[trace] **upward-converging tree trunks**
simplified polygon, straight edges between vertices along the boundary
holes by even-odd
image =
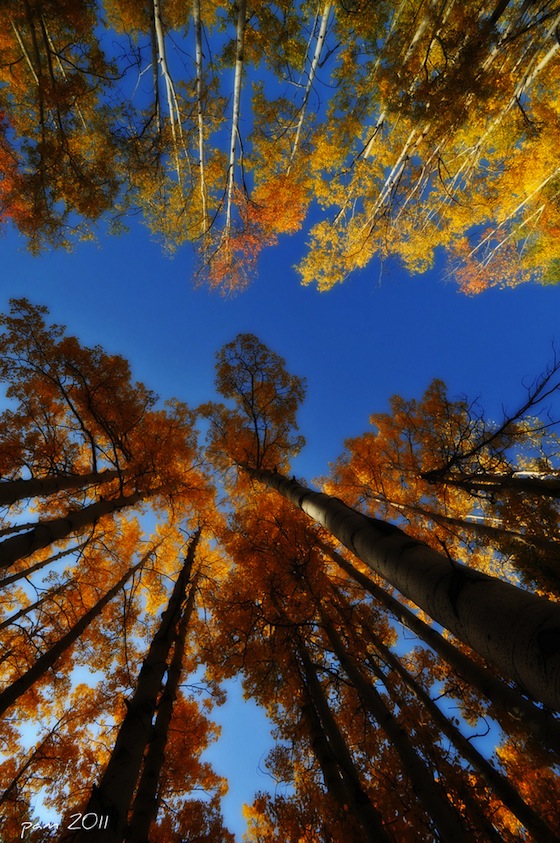
[[[560,821],[555,794],[560,744],[560,605],[486,571],[494,542],[534,547],[548,558],[554,555],[555,504],[549,498],[535,510],[537,521],[514,528],[505,504],[474,537],[485,542],[476,556],[469,542],[439,542],[444,552],[424,544],[423,522],[459,532],[485,513],[461,507],[467,492],[446,492],[449,509],[423,476],[414,431],[408,436],[408,465],[398,444],[412,418],[442,449],[457,430],[469,459],[474,458],[462,409],[444,402],[438,385],[431,390],[434,424],[424,422],[429,403],[412,409],[395,399],[393,416],[380,417],[378,434],[352,441],[326,485],[338,496],[312,490],[285,475],[303,443],[295,423],[305,384],[253,335],[240,335],[219,352],[217,386],[229,405],[209,403],[198,408],[208,427],[208,444],[203,456],[195,444],[194,413],[176,402],[159,411],[141,383],[131,387],[126,362],[83,347],[60,327],[46,328],[41,310],[21,301],[3,321],[4,374],[17,405],[0,416],[0,459],[4,465],[1,564],[14,569],[1,582],[5,608],[0,623],[1,712],[8,712],[5,741],[11,757],[0,756],[0,782],[5,782],[2,835],[13,839],[44,781],[56,782],[48,799],[63,814],[67,800],[99,823],[63,838],[103,843],[174,843],[189,836],[213,843],[233,843],[218,811],[223,784],[199,756],[216,732],[187,688],[186,674],[206,664],[206,686],[215,694],[222,680],[241,674],[246,693],[265,705],[281,739],[266,762],[277,781],[289,783],[289,795],[259,794],[247,811],[249,841],[322,840],[396,843],[402,839],[557,843]],[[497,733],[495,757],[487,758],[471,740],[486,717]],[[35,749],[20,740],[18,723],[32,716],[41,724]],[[219,472],[229,502],[226,512],[216,508],[209,471]],[[501,432],[477,459],[510,460]],[[140,515],[153,499],[158,525],[148,538]],[[409,521],[410,531],[373,515],[377,506]],[[24,499],[40,511],[36,524],[19,516]],[[88,665],[94,678],[75,687],[76,668]],[[447,406],[446,425],[436,424],[440,407]],[[514,431],[517,444],[529,433],[521,426]],[[412,650],[400,624],[414,634]],[[196,788],[205,788],[209,798],[196,799]],[[76,711],[75,717],[60,717],[60,710]],[[391,475],[402,468],[400,487]]]
[[[279,474],[255,469],[250,472],[252,477],[275,489],[325,528],[347,548],[444,627],[499,669],[503,675],[519,683],[532,697],[555,709],[560,709],[560,606],[482,573],[474,571],[415,540],[393,525],[373,519],[351,509],[339,500],[311,490]],[[499,624],[495,619],[499,606]]]
[[[543,746],[552,749],[560,758],[560,722],[552,716],[548,711],[536,706],[522,693],[498,677],[495,672],[473,660],[444,637],[433,627],[427,624],[413,612],[359,570],[340,554],[321,541],[320,545],[324,552],[389,611],[392,616],[417,635],[424,642],[463,679],[489,700],[497,704],[496,717],[507,716],[512,713],[523,720],[525,727]]]
[[[113,751],[101,780],[94,787],[85,812],[109,817],[108,827],[83,832],[75,837],[76,841],[90,840],[94,843],[120,843],[126,835],[129,811],[147,745],[154,739],[153,717],[157,706],[165,673],[170,669],[169,655],[173,647],[177,645],[182,614],[185,608],[186,590],[191,580],[197,545],[200,537],[200,529],[191,539],[181,572],[177,578],[166,609],[162,616],[161,623],[152,641],[142,666],[134,694],[127,704],[127,713],[120,727]],[[193,599],[186,605],[190,614],[193,608]]]

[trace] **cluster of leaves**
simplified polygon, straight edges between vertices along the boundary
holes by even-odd
[[[260,3],[241,0],[236,6],[219,0],[182,6],[172,0],[155,0],[139,7],[127,0],[69,3],[61,0],[4,3],[0,100],[1,217],[16,224],[36,252],[43,244],[68,246],[75,237],[91,237],[95,221],[107,217],[118,230],[128,209],[139,209],[151,230],[171,250],[188,241],[197,246],[201,274],[211,286],[228,291],[245,286],[262,249],[301,227],[315,198],[322,207],[322,218],[311,229],[310,249],[299,267],[303,281],[327,289],[376,256],[399,258],[411,272],[431,266],[436,247],[445,247],[461,289],[474,294],[493,284],[512,285],[531,278],[554,284],[558,265],[558,169],[556,151],[559,123],[557,90],[560,8],[556,2],[482,2],[471,11],[450,0],[437,5],[423,0],[369,4],[337,2]],[[243,92],[252,83],[251,107]]]
[[[523,405],[500,423],[489,423],[476,403],[448,397],[445,384],[437,380],[430,385],[420,401],[392,397],[389,413],[371,415],[373,430],[346,442],[345,452],[333,466],[331,477],[325,481],[325,489],[368,513],[404,524],[404,529],[437,549],[444,548],[457,559],[467,556],[471,566],[512,579],[548,597],[560,597],[560,546],[558,538],[560,484],[558,439],[554,418],[549,412],[542,421],[532,415],[557,389],[557,363],[531,388]]]

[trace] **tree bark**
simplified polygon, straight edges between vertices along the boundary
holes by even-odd
[[[179,185],[182,185],[182,180],[179,153],[179,140],[183,141],[181,117],[174,85],[168,65],[163,25],[159,0],[152,0],[152,18],[156,42],[158,64],[165,83],[167,99],[168,116],[171,130],[176,173]]]
[[[547,826],[542,819],[522,798],[518,791],[501,772],[496,769],[487,759],[483,757],[473,745],[449,719],[431,698],[425,689],[412,676],[395,655],[372,630],[366,629],[365,634],[370,638],[382,661],[401,678],[409,689],[425,708],[436,726],[451,742],[473,769],[478,772],[495,795],[501,800],[504,805],[523,825],[532,836],[541,843],[558,843],[559,839]],[[382,682],[388,681],[381,671]]]
[[[69,587],[69,580],[56,588],[47,592],[41,597],[33,603],[26,606],[13,614],[0,623],[0,630],[4,629],[14,623],[22,617],[30,613],[55,596],[59,594],[64,590]]]
[[[472,839],[468,834],[460,817],[438,787],[432,773],[418,754],[408,738],[404,729],[390,710],[374,687],[367,681],[353,658],[347,651],[339,634],[322,606],[318,606],[322,624],[335,655],[344,671],[354,686],[363,705],[388,738],[401,760],[403,772],[408,776],[415,794],[442,840],[452,840],[458,843],[469,843]]]
[[[307,712],[315,726],[312,733],[312,743],[320,764],[322,759],[326,766],[321,765],[325,779],[325,784],[344,812],[344,805],[348,806],[349,812],[363,828],[363,843],[390,843],[391,839],[384,828],[382,816],[371,802],[362,785],[349,749],[332,713],[304,644],[300,642],[296,650],[301,667],[304,689],[309,701]]]
[[[374,500],[388,507],[395,509],[401,514],[405,511],[411,512],[442,525],[454,527],[461,531],[470,531],[476,536],[499,542],[511,542],[538,548],[553,557],[560,556],[560,542],[550,539],[546,539],[524,533],[501,526],[499,519],[493,519],[495,523],[489,523],[488,519],[482,516],[480,520],[450,516],[419,506],[411,504],[398,503],[382,497],[368,496],[368,500]]]
[[[455,477],[452,474],[436,480],[434,482],[461,488],[468,492],[480,492],[497,493],[507,491],[518,492],[555,498],[560,498],[560,478],[552,477],[530,477],[516,476],[516,474],[478,474],[471,475],[459,475]]]
[[[200,236],[204,238],[208,230],[207,193],[205,171],[205,149],[203,95],[203,64],[202,31],[200,0],[193,0],[193,15],[195,35],[196,94],[197,102],[198,144],[199,166],[199,186],[201,202],[201,227]]]
[[[121,472],[116,469],[107,469],[101,472],[93,472],[82,475],[56,475],[40,478],[34,478],[26,480],[0,481],[0,505],[8,506],[20,500],[51,495],[59,491],[84,488],[93,485],[99,485],[121,476]]]
[[[412,631],[442,659],[449,664],[455,673],[466,681],[497,707],[493,715],[499,720],[502,712],[507,715],[513,714],[521,719],[526,730],[547,749],[554,751],[560,759],[560,722],[549,713],[535,705],[485,667],[478,664],[435,630],[355,567],[329,546],[321,543],[322,550],[331,557],[343,570],[366,590],[405,626]],[[507,720],[503,728],[508,731]]]
[[[85,812],[109,817],[107,829],[82,830],[70,839],[80,843],[121,843],[126,832],[129,811],[146,747],[153,736],[153,719],[164,675],[167,669],[169,654],[177,635],[177,625],[181,616],[186,588],[190,578],[200,531],[199,529],[191,540],[182,570],[177,578],[159,627],[151,643],[139,674],[136,690],[127,704],[127,712],[119,730],[111,756],[98,785],[94,785]]]
[[[327,530],[375,572],[385,579],[439,623],[494,666],[505,676],[520,684],[532,698],[560,711],[560,604],[544,599],[456,562],[407,535],[394,525],[365,516],[335,498],[311,490],[274,472],[248,468],[250,476],[276,490]]]
[[[289,159],[289,164],[287,170],[288,175],[291,169],[299,147],[301,133],[307,109],[309,99],[315,79],[316,74],[319,64],[327,32],[327,27],[332,5],[330,0],[325,1],[321,14],[321,18],[315,48],[314,54],[312,59],[302,104],[299,111],[299,118],[297,126],[296,133]]]
[[[245,36],[247,7],[246,0],[238,0],[237,9],[238,10],[236,32],[236,55],[233,100],[233,110],[230,137],[227,178],[225,222],[224,231],[226,239],[230,236],[234,183],[235,185],[235,177],[236,152],[239,132],[242,80],[244,60],[244,42]]]
[[[39,522],[35,528],[23,534],[7,539],[0,543],[0,568],[8,567],[17,561],[30,555],[34,552],[79,531],[83,528],[92,525],[103,516],[133,505],[145,498],[145,493],[135,492],[129,495],[123,495],[110,500],[102,500],[78,510],[71,510],[66,515],[46,521]]]
[[[41,569],[50,564],[55,562],[71,553],[78,552],[85,548],[89,541],[89,539],[81,543],[58,553],[50,556],[21,571],[4,578],[0,582],[0,590],[19,580],[27,577],[36,571]]]
[[[146,843],[149,839],[150,826],[156,818],[158,806],[158,792],[161,773],[165,758],[165,752],[174,705],[178,690],[182,671],[188,625],[193,612],[197,577],[192,581],[187,602],[183,611],[179,625],[171,662],[163,692],[157,706],[157,713],[153,732],[144,761],[142,772],[132,807],[132,812],[125,843]]]

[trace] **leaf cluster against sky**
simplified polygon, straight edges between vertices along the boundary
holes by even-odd
[[[27,236],[33,250],[91,235],[96,221],[108,219],[116,229],[130,210],[139,211],[154,234],[171,250],[188,240],[197,248],[200,278],[227,292],[247,285],[261,250],[305,226],[311,237],[298,265],[302,280],[326,290],[375,257],[398,260],[415,273],[431,267],[436,248],[445,248],[454,278],[467,293],[533,279],[555,282],[558,108],[553,94],[558,67],[559,10],[554,3],[482,3],[464,8],[455,3],[389,2],[370,4],[194,2],[191,7],[155,2],[140,8],[124,0],[103,3],[10,5],[3,37],[2,98],[3,214]],[[319,217],[307,220],[313,206]]]

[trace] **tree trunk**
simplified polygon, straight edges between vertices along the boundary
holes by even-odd
[[[84,488],[93,485],[99,485],[121,476],[121,472],[116,469],[107,469],[101,472],[93,472],[82,475],[56,475],[40,478],[34,478],[26,480],[0,481],[0,505],[8,506],[20,500],[51,495],[59,491]]]
[[[235,181],[235,174],[236,154],[239,131],[242,80],[244,60],[244,44],[246,25],[246,0],[238,0],[237,8],[238,12],[236,32],[236,56],[234,82],[232,121],[231,126],[227,176],[225,221],[224,232],[226,239],[230,236],[233,197],[233,192]]]
[[[173,147],[173,154],[177,176],[178,184],[182,185],[179,151],[179,140],[183,141],[181,118],[173,80],[168,66],[164,31],[159,0],[152,0],[152,18],[156,42],[158,66],[165,82],[169,123],[171,128]]]
[[[488,519],[484,517],[479,520],[450,516],[427,509],[423,507],[411,504],[398,503],[382,497],[368,496],[368,501],[373,500],[397,510],[401,514],[405,511],[411,512],[442,525],[454,527],[461,531],[470,531],[476,536],[499,542],[511,542],[538,548],[553,557],[560,557],[560,542],[550,539],[546,539],[526,534],[501,526],[499,519],[493,519],[495,523],[489,523]]]
[[[424,688],[412,676],[395,655],[371,629],[365,629],[364,633],[370,638],[382,661],[401,678],[409,689],[425,708],[436,726],[451,742],[473,769],[478,772],[492,791],[504,805],[524,826],[533,837],[541,843],[558,843],[559,839],[536,813],[522,798],[518,791],[503,774],[496,769],[487,759],[483,757],[473,745],[447,717],[432,699]],[[384,675],[380,672],[383,682],[387,681]]]
[[[468,492],[479,492],[498,493],[506,491],[518,492],[555,498],[560,498],[560,478],[546,476],[540,477],[531,477],[517,476],[516,473],[510,474],[477,474],[472,475],[444,476],[441,480],[437,479],[435,482],[460,488]]]
[[[312,751],[321,769],[324,784],[327,792],[339,810],[339,815],[344,823],[347,818],[347,813],[343,807],[348,804],[348,796],[340,774],[339,767],[333,751],[327,740],[317,713],[310,700],[301,706],[301,714],[310,743]],[[356,843],[363,843],[359,839]]]
[[[0,623],[0,630],[4,629],[14,623],[22,617],[30,613],[55,596],[59,594],[64,590],[69,587],[70,584],[68,580],[67,582],[63,583],[53,590],[49,590],[41,597],[33,603],[26,606],[13,614]]]
[[[511,542],[537,548],[553,556],[560,557],[560,542],[523,533],[483,521],[475,521],[424,511],[424,515],[437,523],[455,527],[460,530],[471,531],[474,535],[498,542]],[[423,509],[414,507],[414,511],[421,513]]]
[[[205,149],[203,95],[203,57],[202,38],[201,5],[200,0],[193,0],[193,13],[195,36],[196,93],[197,105],[199,172],[199,186],[201,202],[201,226],[200,237],[204,238],[208,230],[207,193],[205,171]]]
[[[363,705],[385,734],[401,760],[403,772],[408,776],[415,794],[442,840],[452,840],[458,843],[468,843],[472,838],[467,834],[463,821],[437,786],[432,773],[415,750],[404,729],[390,710],[372,684],[367,681],[353,658],[347,651],[338,632],[322,607],[318,606],[322,624],[335,655],[356,690]]]
[[[362,785],[349,749],[332,713],[304,643],[300,642],[297,648],[297,654],[301,664],[303,685],[310,704],[309,708],[315,712],[316,726],[312,739],[314,750],[318,750],[318,759],[329,760],[329,766],[322,771],[324,775],[328,774],[325,784],[344,812],[346,804],[348,811],[363,828],[363,843],[390,843],[391,838],[386,833],[381,815],[371,802]]]
[[[58,553],[50,556],[21,571],[4,578],[0,582],[0,589],[4,588],[16,581],[27,577],[36,571],[45,567],[72,553],[80,551],[87,546],[89,539],[81,543]]]
[[[53,727],[40,743],[31,750],[26,760],[19,768],[0,796],[0,807],[11,801],[17,801],[18,785],[22,778],[30,767],[36,762],[36,760],[42,758],[42,751],[56,730],[60,721]]]
[[[513,688],[505,683],[487,668],[478,664],[435,630],[419,618],[414,613],[385,591],[329,546],[321,543],[321,547],[343,570],[366,590],[405,626],[412,631],[442,659],[449,664],[455,673],[471,685],[491,702],[495,704],[496,711],[491,713],[499,720],[502,712],[507,716],[513,715],[521,719],[526,730],[547,749],[554,751],[560,759],[560,722],[545,710],[539,708]],[[503,728],[508,731],[507,719]]]
[[[176,640],[178,623],[182,612],[185,593],[191,574],[200,533],[200,528],[191,539],[182,570],[177,578],[159,627],[152,641],[140,671],[135,692],[127,704],[127,712],[119,730],[111,756],[98,784],[94,786],[85,812],[109,817],[107,830],[95,829],[80,832],[72,838],[77,843],[121,843],[126,832],[129,811],[146,747],[153,735],[153,719],[171,648]]]
[[[84,631],[101,613],[104,608],[118,593],[135,572],[143,566],[155,548],[145,554],[137,564],[129,569],[117,583],[90,609],[81,618],[63,637],[44,654],[38,658],[34,665],[0,694],[0,716],[11,706],[38,680],[52,667],[63,653],[76,642]]]
[[[128,833],[126,835],[126,843],[146,843],[149,839],[150,826],[156,818],[158,806],[158,791],[161,773],[165,759],[165,751],[173,709],[179,686],[182,671],[188,625],[193,611],[197,578],[195,576],[190,587],[188,600],[182,614],[174,647],[173,654],[164,689],[158,703],[155,724],[144,762],[142,772],[134,800]]]
[[[505,676],[520,684],[530,696],[555,709],[560,709],[560,604],[544,599],[456,562],[407,535],[394,525],[362,515],[336,498],[310,490],[278,473],[249,468],[251,476],[277,491],[326,529],[366,564],[458,638],[491,663]]]
[[[296,133],[289,159],[289,165],[287,169],[288,174],[291,169],[299,147],[301,133],[307,109],[309,99],[315,79],[316,74],[319,64],[327,32],[327,27],[332,5],[332,3],[328,0],[324,4],[321,14],[321,20],[313,57],[308,75],[308,79],[305,90],[302,104],[299,111],[299,118],[297,126]]]
[[[0,568],[8,567],[17,561],[30,555],[34,552],[79,531],[83,528],[92,525],[103,516],[133,505],[142,500],[146,496],[138,491],[128,495],[123,495],[110,500],[102,500],[78,510],[71,510],[66,515],[47,521],[39,522],[33,530],[0,542]]]

